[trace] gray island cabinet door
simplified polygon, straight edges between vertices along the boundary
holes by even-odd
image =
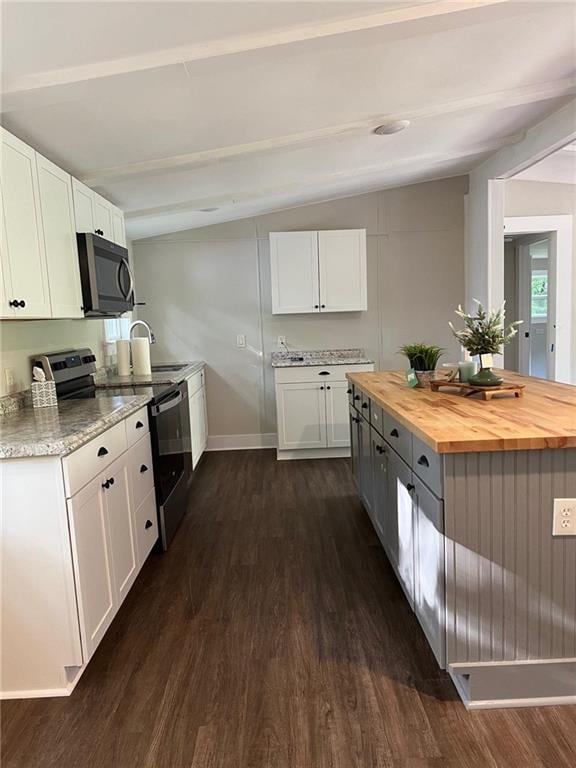
[[[414,608],[414,544],[413,521],[413,499],[410,491],[412,483],[412,471],[396,452],[388,448],[388,487],[387,494],[385,535],[390,547],[388,553],[410,605]]]
[[[413,479],[414,487],[413,504],[414,514],[415,612],[429,643],[440,666],[445,669],[445,639],[445,588],[444,565],[444,503],[431,492],[415,475]]]
[[[359,417],[354,407],[350,404],[349,409],[350,439],[351,447],[352,472],[358,494],[360,495],[360,486],[361,482],[360,475],[361,459],[360,455],[359,432],[358,427],[359,421]]]
[[[388,500],[387,495],[388,486],[387,479],[387,468],[388,460],[385,442],[375,429],[371,428],[372,450],[373,503],[373,507],[371,518],[381,542],[388,555],[389,546],[386,536],[386,517]]]
[[[372,518],[373,513],[373,485],[371,431],[370,425],[361,416],[358,423],[359,445],[360,469],[360,493],[366,509]]]

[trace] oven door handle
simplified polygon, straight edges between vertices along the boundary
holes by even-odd
[[[180,403],[183,399],[183,394],[180,390],[176,394],[158,405],[152,406],[151,410],[153,415],[156,416],[174,407]]]

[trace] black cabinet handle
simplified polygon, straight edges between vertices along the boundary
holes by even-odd
[[[406,487],[409,492],[411,492],[415,490],[415,486],[411,483],[408,483]]]
[[[357,401],[361,399],[361,396],[357,394],[355,395],[354,396],[354,400]]]
[[[137,421],[135,427],[136,429],[143,428],[144,425],[143,424],[141,421]]]
[[[15,299],[17,300],[10,300],[9,302],[9,306],[12,307],[17,308],[19,307],[24,308],[26,304],[27,303],[23,300],[19,300]]]
[[[104,489],[108,489],[110,486],[110,484],[108,480],[107,480],[102,484],[102,488]]]
[[[148,471],[148,467],[144,464],[142,464],[140,468],[140,473],[144,473],[144,472]]]
[[[318,375],[323,376],[331,375],[329,371],[322,371],[318,373]]]
[[[104,456],[108,454],[108,451],[104,446],[100,447],[98,451],[97,456],[100,457]]]
[[[362,408],[367,409],[368,407],[368,403],[364,402],[362,404]]]
[[[398,430],[395,428],[391,430],[390,435],[390,436],[398,438],[399,436]]]
[[[147,520],[145,524],[145,529],[149,529],[154,524],[149,520]]]
[[[352,389],[347,389],[347,394],[349,394],[347,395],[352,394]]]
[[[420,466],[429,467],[429,462],[426,456],[422,455],[418,460],[417,462]]]

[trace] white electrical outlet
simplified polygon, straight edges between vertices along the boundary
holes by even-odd
[[[246,346],[246,336],[243,334],[237,334],[236,346],[240,348],[245,348]]]
[[[278,335],[277,340],[277,344],[280,345],[281,345],[286,343],[286,336],[282,335]]]
[[[5,368],[5,380],[7,391],[10,393],[14,385],[14,380],[13,369],[9,368]]]
[[[553,522],[553,536],[576,536],[576,498],[558,498],[554,499]]]

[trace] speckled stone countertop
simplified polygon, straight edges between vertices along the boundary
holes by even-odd
[[[299,367],[325,365],[340,365],[373,364],[374,361],[365,356],[363,350],[359,348],[351,349],[305,351],[301,350],[296,350],[272,352],[271,359],[271,364],[273,368],[284,367]]]
[[[135,396],[120,396],[60,401],[57,406],[35,409],[29,406],[0,417],[0,459],[47,456],[63,456],[73,451],[147,404],[150,398],[149,393]]]
[[[170,365],[184,365],[185,367],[177,371],[154,371],[148,376],[120,376],[116,372],[107,370],[101,370],[97,372],[94,378],[96,386],[100,388],[128,386],[133,386],[180,383],[205,367],[204,361],[195,361],[193,362],[184,362],[166,363]]]

